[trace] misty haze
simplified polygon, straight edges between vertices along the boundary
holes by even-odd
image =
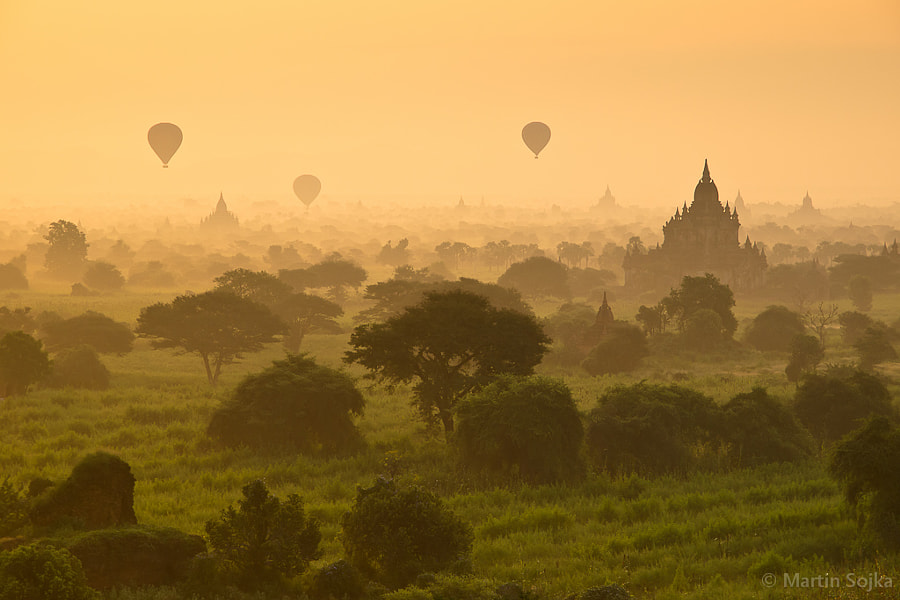
[[[103,0],[81,7],[13,0],[0,5],[0,78],[5,92],[0,131],[0,600],[391,600],[894,599],[900,584],[900,7],[892,2],[731,5],[702,0],[674,3],[407,2],[183,3],[166,0],[140,7]]]

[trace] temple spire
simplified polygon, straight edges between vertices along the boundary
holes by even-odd
[[[701,181],[704,182],[710,182],[711,180],[710,174],[708,166],[708,159],[705,159],[704,163],[704,167]]]

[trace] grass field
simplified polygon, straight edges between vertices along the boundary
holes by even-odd
[[[357,485],[370,485],[390,456],[401,479],[434,490],[475,530],[472,577],[496,585],[513,580],[555,599],[606,583],[621,583],[638,598],[897,598],[876,591],[856,597],[859,589],[821,590],[783,589],[782,572],[809,577],[827,573],[882,573],[900,583],[900,558],[862,556],[856,543],[856,518],[844,507],[839,490],[828,477],[821,460],[728,472],[698,473],[685,478],[614,478],[594,474],[577,486],[489,487],[477,484],[456,469],[453,450],[416,420],[407,389],[386,390],[361,380],[368,406],[358,423],[368,446],[355,456],[333,459],[264,454],[218,448],[204,433],[210,414],[245,374],[262,369],[284,353],[277,344],[225,369],[217,387],[208,385],[198,356],[151,349],[147,341],[139,339],[130,355],[102,357],[113,376],[107,391],[40,390],[0,401],[0,475],[23,485],[36,476],[63,479],[82,456],[100,449],[127,460],[136,478],[135,509],[139,522],[202,534],[204,523],[237,499],[244,484],[261,477],[276,496],[298,493],[322,524],[324,556],[314,567],[342,558],[338,521],[354,499]],[[676,372],[688,377],[683,383],[722,401],[760,384],[787,401],[794,388],[782,375],[786,357],[746,351],[724,360],[651,357],[636,374],[592,379],[575,369],[545,369],[545,373],[564,378],[585,412],[609,386],[643,380],[668,384]],[[137,294],[83,299],[28,292],[0,301],[10,307],[25,306],[72,315],[89,308],[133,324],[141,306],[170,299],[174,294]],[[321,363],[339,368],[349,335],[307,337],[303,347]],[[879,298],[876,316],[889,321],[895,298]],[[834,341],[826,359],[836,362],[853,358]],[[777,574],[778,585],[768,589],[761,580],[768,573]],[[738,303],[738,319],[753,316]],[[346,372],[360,378],[365,371],[351,366]],[[631,318],[626,309],[616,316]]]

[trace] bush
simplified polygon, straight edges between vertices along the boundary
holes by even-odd
[[[737,467],[752,466],[775,462],[791,462],[810,455],[812,450],[811,439],[808,432],[802,428],[788,409],[767,393],[765,389],[756,387],[751,392],[735,395],[723,408],[724,431],[727,441],[731,444],[730,453],[733,465]]]
[[[861,371],[852,371],[846,375],[837,373],[820,375],[816,374],[805,376],[794,395],[794,410],[800,420],[815,437],[819,441],[827,443],[835,442],[859,426],[865,420],[874,416],[893,417],[895,413],[892,407],[890,393],[882,382],[876,377]]]
[[[684,325],[683,338],[686,348],[700,352],[712,352],[717,350],[726,339],[730,338],[730,334],[725,329],[721,316],[715,310],[707,308],[700,308],[685,318]]]
[[[301,355],[291,355],[261,372],[249,375],[238,385],[232,396],[214,413],[208,428],[209,435],[230,446],[245,445],[256,447],[291,447],[303,452],[322,450],[328,452],[344,451],[357,447],[361,442],[361,437],[350,416],[363,414],[364,399],[348,376],[335,370],[318,365],[311,359]]]
[[[125,282],[125,279],[121,272],[112,264],[99,261],[97,262],[92,262],[85,272],[83,279],[83,283],[90,288],[105,291],[113,291],[121,289]]]
[[[354,505],[342,518],[342,540],[348,560],[364,574],[393,589],[409,585],[421,573],[442,571],[467,558],[471,550],[473,539],[472,529],[445,507],[436,496],[419,488],[401,489],[392,481],[380,479],[370,488],[359,488]]]
[[[614,584],[605,586],[588,588],[580,596],[578,600],[631,600],[632,596],[621,586]]]
[[[582,367],[592,376],[633,371],[639,366],[643,358],[649,354],[648,344],[645,335],[639,327],[625,323],[617,322],[610,331],[590,352],[587,357],[582,363]]]
[[[818,338],[814,336],[804,335],[796,335],[791,342],[791,353],[789,362],[785,369],[786,376],[790,382],[797,382],[805,374],[810,374],[814,372],[817,366],[824,357],[824,349]]]
[[[584,359],[589,347],[585,348],[585,334],[596,321],[596,310],[587,304],[565,303],[555,313],[543,319],[541,323],[545,333],[554,341],[554,347],[551,354],[545,360],[555,360],[561,364],[568,365],[577,365]]]
[[[859,364],[862,369],[869,370],[879,363],[897,360],[898,356],[896,351],[891,343],[892,333],[885,324],[879,322],[867,327],[853,345],[859,354],[860,359]]]
[[[44,378],[50,371],[50,363],[47,352],[42,349],[42,343],[23,331],[14,331],[6,334],[0,340],[0,395],[4,396],[25,393],[30,385]]]
[[[58,486],[52,487],[36,499],[31,512],[32,523],[39,526],[50,527],[64,524],[81,526],[87,529],[94,529],[127,524],[135,524],[137,520],[133,509],[134,477],[128,464],[120,458],[104,452],[96,452],[85,457],[74,467],[68,479]]]
[[[641,383],[630,386],[617,386],[605,393],[599,400],[599,406],[591,412],[586,434],[589,455],[596,468],[619,474],[652,474],[683,473],[694,464],[698,449],[713,440],[720,416],[717,407],[711,399],[696,391],[678,386],[649,385]]]
[[[29,286],[27,279],[21,270],[12,264],[4,264],[0,266],[0,290],[26,290]]]
[[[239,501],[239,511],[230,506],[224,510],[218,520],[208,521],[205,526],[210,545],[214,548],[223,576],[245,590],[254,590],[276,585],[280,577],[292,577],[305,571],[309,563],[322,555],[318,548],[321,537],[317,520],[306,518],[300,496],[290,495],[284,503],[270,494],[262,481],[256,480],[242,488],[244,498]]]
[[[0,485],[0,538],[7,537],[13,535],[23,526],[27,523],[27,504],[25,498],[22,497],[21,491],[17,488],[6,478]]]
[[[67,550],[46,546],[28,545],[6,552],[0,552],[0,600],[96,600],[101,596],[88,586],[80,562]]]
[[[583,428],[578,411],[569,389],[562,381],[537,376],[525,377],[505,376],[465,398],[457,408],[458,426],[456,440],[462,462],[468,466],[498,473],[517,473],[531,483],[545,483],[576,478],[584,474],[579,455],[583,434]]]
[[[542,256],[535,256],[513,264],[497,280],[498,285],[519,290],[523,295],[532,297],[543,296],[551,296],[561,298],[568,298],[571,294],[567,281],[567,275],[566,268],[561,263]]]
[[[842,335],[844,343],[851,346],[855,344],[867,328],[875,324],[875,321],[869,316],[863,313],[854,311],[845,311],[839,315],[839,323],[841,327]]]
[[[50,320],[44,323],[41,328],[48,350],[55,352],[63,349],[86,344],[91,346],[101,353],[114,353],[123,354],[131,351],[133,346],[134,334],[126,324],[116,322],[103,314],[92,311],[88,311],[81,315],[67,319]]]
[[[314,574],[308,595],[316,600],[364,600],[367,596],[367,582],[360,572],[343,559],[321,568]]]
[[[52,387],[69,387],[96,390],[106,390],[109,384],[109,371],[102,363],[97,352],[91,345],[81,345],[62,350],[53,360],[52,369],[49,382]]]
[[[783,306],[774,305],[768,307],[756,316],[746,331],[744,338],[745,342],[760,351],[766,351],[789,352],[794,336],[805,334],[805,328],[801,315]]]

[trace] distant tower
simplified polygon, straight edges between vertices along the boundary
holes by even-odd
[[[215,211],[205,218],[201,220],[201,225],[204,229],[222,231],[237,229],[239,225],[238,219],[232,212],[228,210],[222,193],[220,191],[220,197],[216,205]]]
[[[607,335],[615,321],[613,313],[607,301],[607,295],[604,290],[602,302],[597,314],[594,327],[600,335]]]
[[[801,209],[809,211],[810,210],[814,210],[813,203],[812,205],[812,200],[807,191],[802,201],[802,205]]]
[[[600,198],[595,206],[595,208],[611,209],[617,206],[615,197],[611,192],[609,185],[608,184],[604,195]]]
[[[746,206],[741,194],[739,189],[734,202],[734,210],[740,215],[745,217],[749,216],[749,211]]]

